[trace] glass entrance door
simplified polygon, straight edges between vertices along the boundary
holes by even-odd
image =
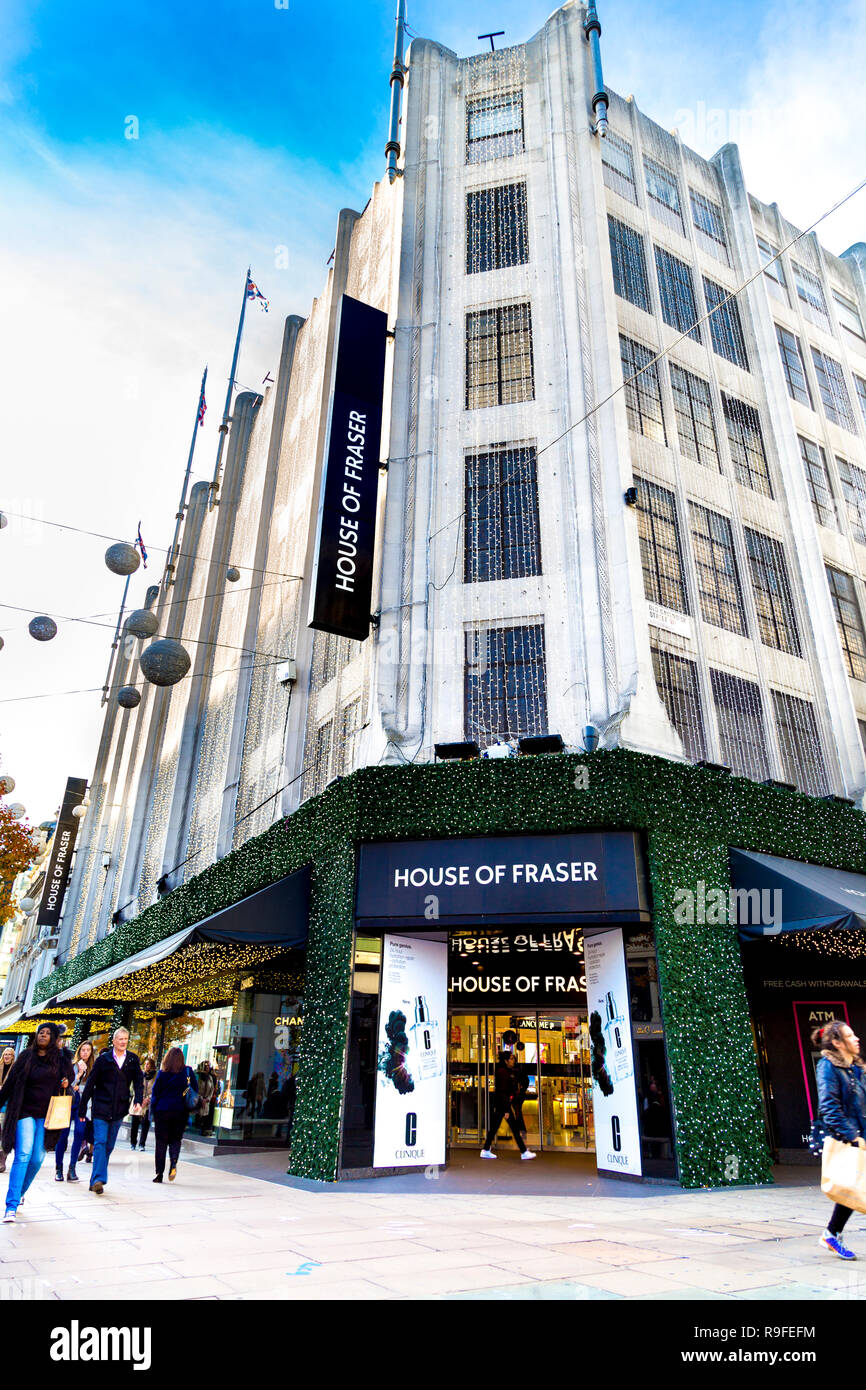
[[[538,1018],[539,1060],[538,1072],[543,1148],[556,1150],[593,1151],[595,1146],[591,1086],[589,1033],[585,1017],[577,1014],[540,1014]]]
[[[449,1019],[450,1098],[449,1141],[453,1146],[482,1147],[492,1112],[496,1062],[503,1051],[516,1050],[522,1083],[519,1113],[527,1146],[533,1150],[593,1151],[594,1141],[588,1025],[585,1016],[577,1014],[532,1013],[520,1015],[453,1014]],[[502,1122],[495,1142],[501,1150],[517,1149],[507,1121]]]

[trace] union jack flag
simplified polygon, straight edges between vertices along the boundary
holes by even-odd
[[[199,426],[203,425],[207,408],[204,385],[202,385],[197,417],[197,422]]]
[[[252,280],[248,276],[247,285],[247,299],[253,301],[260,300],[264,311],[267,312],[269,308],[269,302]]]
[[[146,570],[147,566],[147,553],[141,532],[140,521],[138,525],[136,545],[139,550],[140,550],[143,566]]]

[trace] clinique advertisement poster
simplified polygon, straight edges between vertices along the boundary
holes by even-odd
[[[441,1164],[445,1161],[446,1101],[447,943],[385,934],[383,943],[373,1167],[384,1167]]]
[[[584,937],[584,952],[591,1052],[592,1094],[595,1124],[597,1168],[602,1170],[641,1175],[640,1139],[627,973],[623,938],[621,930],[611,929]]]

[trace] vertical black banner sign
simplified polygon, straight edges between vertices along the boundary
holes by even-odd
[[[362,641],[369,635],[384,381],[387,314],[344,294],[338,330],[334,386],[319,511],[313,587],[308,624],[315,629]]]
[[[70,873],[72,855],[79,827],[79,819],[72,815],[72,810],[80,804],[87,792],[87,780],[70,777],[67,781],[66,789],[51,847],[51,852],[37,920],[37,926],[47,925],[53,928],[58,926]]]

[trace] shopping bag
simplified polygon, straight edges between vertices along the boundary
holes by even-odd
[[[65,1094],[51,1098],[45,1120],[44,1129],[61,1131],[69,1128],[71,1121],[71,1113],[72,1099],[71,1095]]]
[[[840,1141],[828,1136],[825,1140],[823,1149],[821,1187],[826,1196],[832,1201],[862,1213],[866,1213],[866,1149]]]

